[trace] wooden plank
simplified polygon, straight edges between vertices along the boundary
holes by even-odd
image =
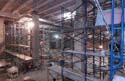
[[[77,51],[69,50],[61,52],[64,53],[68,53],[66,54],[70,53],[74,53],[72,54],[76,55],[74,54],[79,55],[77,54],[82,55],[92,56],[103,57],[109,57],[109,54],[107,52],[105,55],[101,55],[101,52],[85,52],[87,53]]]
[[[81,74],[76,73],[65,68],[64,68],[63,72],[64,76],[75,81],[83,81],[83,77],[84,78]],[[61,66],[56,65],[52,65],[54,66],[48,68],[49,70],[58,74],[61,75]],[[90,81],[102,81],[104,80],[99,80],[92,77],[88,77],[86,78]]]
[[[76,74],[73,75],[70,71],[69,73],[68,70],[64,68],[64,73],[63,71],[64,76],[69,78],[75,81],[80,81],[81,78],[79,74],[78,75]],[[49,70],[58,74],[61,75],[61,67],[56,65],[55,65],[51,67],[49,67]],[[68,77],[68,75],[69,75],[69,76]],[[77,75],[77,76],[76,77],[76,75]]]
[[[27,45],[17,44],[8,44],[11,46],[20,47],[29,48],[31,47]]]
[[[14,56],[21,59],[26,61],[31,60],[32,60],[32,57],[28,56],[24,54],[21,54],[7,50],[5,50],[5,52]]]

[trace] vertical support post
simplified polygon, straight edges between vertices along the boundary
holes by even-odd
[[[83,4],[82,0],[77,0],[76,3],[76,8],[77,6],[76,13],[74,24],[74,28],[82,28],[84,23],[84,19],[83,16],[85,13],[84,5]],[[77,34],[81,32],[83,32],[83,30],[76,32],[73,33],[78,36],[73,37],[75,38],[73,39],[77,40],[79,41],[75,41],[74,44],[74,50],[79,51],[83,51],[84,47],[83,49],[83,36],[82,34],[80,35],[81,34],[77,35]],[[82,39],[78,39],[81,38],[82,38]],[[82,4],[81,5],[81,3],[82,3]],[[82,17],[81,18],[81,16],[82,16]],[[81,22],[81,20],[82,20],[82,21]],[[81,67],[82,67],[82,66],[81,65]]]
[[[102,58],[103,57],[99,57],[99,65],[100,69],[99,67],[100,73],[100,80],[101,78],[101,73],[102,75],[101,70]],[[102,35],[101,31],[102,32],[100,27],[100,36],[99,34],[100,37],[99,42],[100,40],[100,45],[102,45]],[[100,52],[102,49],[103,48],[100,48]]]
[[[124,46],[124,13],[125,15],[124,10],[124,3],[125,1],[123,0],[122,1],[122,10],[121,23],[122,28],[121,33],[121,40],[120,47],[121,45],[120,49],[120,53],[121,55],[120,54],[122,63],[123,65],[123,58]]]
[[[74,29],[73,20],[73,16],[71,12],[71,26],[73,29],[73,34],[71,35],[73,35],[75,31]],[[75,55],[71,54],[71,61],[72,59],[71,65],[72,71],[74,67],[73,68],[74,65],[73,60],[73,56]],[[74,50],[74,37],[73,39],[73,43],[71,49]]]
[[[14,40],[13,41],[14,37],[14,23],[11,27],[11,38],[12,36],[11,40],[11,44],[13,44]],[[12,46],[12,51],[14,51],[14,48]]]
[[[34,27],[32,29],[32,52],[33,62],[35,66],[38,66],[39,62],[39,49],[40,45],[39,38],[39,17],[35,11],[32,16],[34,24]]]
[[[83,67],[82,71],[84,72],[82,72],[84,75],[84,81],[87,81],[87,54],[86,56],[87,48],[87,2],[88,4],[87,0],[82,0],[82,3],[86,3],[82,5],[84,6],[82,6],[83,8],[83,12],[86,12],[84,13],[83,13],[83,17],[84,23],[83,27],[84,31],[84,38],[83,42],[84,40],[83,44],[84,42],[83,46],[83,50],[85,54],[83,56],[82,54],[82,59],[84,59],[84,62],[82,64],[82,69]]]
[[[4,25],[4,19],[2,18],[0,18],[0,54],[2,54],[4,50],[5,45],[4,44],[5,38],[5,34],[4,30],[5,32]]]
[[[92,42],[93,48],[93,52],[95,52],[95,26],[92,30],[93,34],[92,32]],[[95,78],[95,56],[93,56],[93,75]],[[95,12],[96,7],[94,5],[93,12],[94,17],[96,13]],[[95,18],[93,18],[93,25],[95,25]]]
[[[114,80],[113,79],[113,73],[114,75],[113,66],[113,61],[114,63],[113,56],[113,51],[114,39],[113,40],[114,34],[114,30],[113,32],[114,28],[114,0],[112,0],[112,21],[111,34],[111,43],[110,56],[110,81]]]
[[[64,9],[65,8],[61,7],[61,25],[62,25],[60,29],[61,35],[61,49],[63,52],[64,48],[64,43],[63,36],[64,30],[63,32],[64,24]],[[62,54],[63,59],[62,60],[63,64],[62,62],[61,71],[61,73],[62,81],[64,81],[64,77],[63,73],[64,65],[63,66],[64,62],[64,54]]]
[[[123,57],[124,43],[124,0],[122,0],[121,4],[122,2],[122,4],[121,13],[122,11],[121,16],[121,27],[119,28],[121,32],[120,33],[120,55],[118,56],[115,55],[113,50],[114,44],[114,37],[113,39],[114,35],[114,31],[119,30],[115,28],[117,27],[114,27],[114,6],[115,8],[114,4],[115,2],[116,1],[112,0],[112,26],[111,31],[112,29],[111,34],[112,38],[111,36],[112,39],[111,44],[110,57],[110,81],[114,80],[113,79],[113,75],[116,70],[122,66],[123,62]],[[119,64],[115,65],[114,64],[114,59],[118,59],[116,58],[118,57],[120,61]]]
[[[93,51],[94,53],[95,51],[95,29],[93,27],[92,31],[93,29],[92,39]],[[95,56],[93,56],[93,75],[95,78]]]

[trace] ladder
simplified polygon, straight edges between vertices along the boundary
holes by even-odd
[[[124,0],[120,0],[122,1],[121,4],[122,2],[121,13],[121,26],[119,27],[115,27],[114,25],[115,19],[114,21],[115,14],[114,16],[115,12],[115,8],[114,10],[115,6],[115,0],[112,0],[112,18],[111,33],[111,42],[110,57],[110,81],[114,80],[113,79],[113,76],[115,71],[122,66],[123,62],[123,55],[124,41]],[[120,32],[120,50],[119,55],[116,55],[114,51],[113,52],[114,48],[113,48],[115,43],[114,36],[114,32],[116,31],[119,30]],[[115,59],[119,59],[119,63],[118,64],[114,64]]]

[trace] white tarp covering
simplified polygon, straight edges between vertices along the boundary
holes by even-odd
[[[113,81],[125,81],[125,77],[120,77],[122,76],[115,75],[113,79]]]
[[[112,21],[111,17],[112,19],[112,13],[111,15],[112,11],[111,9],[108,10],[103,10],[103,12],[104,18],[108,25],[109,24],[110,26],[111,23],[111,19]],[[115,12],[114,16],[114,20],[115,20],[114,24],[120,24],[121,22],[121,11],[122,13],[121,9],[117,8],[115,8],[115,10],[114,14]],[[101,13],[99,12],[98,12],[96,20],[96,24],[94,25],[99,26],[104,26],[105,24],[103,20],[103,17]],[[125,17],[124,18],[125,20]]]

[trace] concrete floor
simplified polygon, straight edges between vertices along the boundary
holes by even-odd
[[[40,70],[38,71],[29,72],[25,74],[21,74],[15,81],[23,81],[23,78],[26,77],[31,77],[33,80],[38,81],[47,81],[47,70],[41,71]]]
[[[31,77],[33,80],[38,81],[47,81],[47,70],[42,70],[44,71],[39,70],[37,71],[28,72],[25,74],[21,74],[15,79],[6,79],[8,78],[6,73],[4,74],[0,74],[0,81],[23,81],[24,77]]]

